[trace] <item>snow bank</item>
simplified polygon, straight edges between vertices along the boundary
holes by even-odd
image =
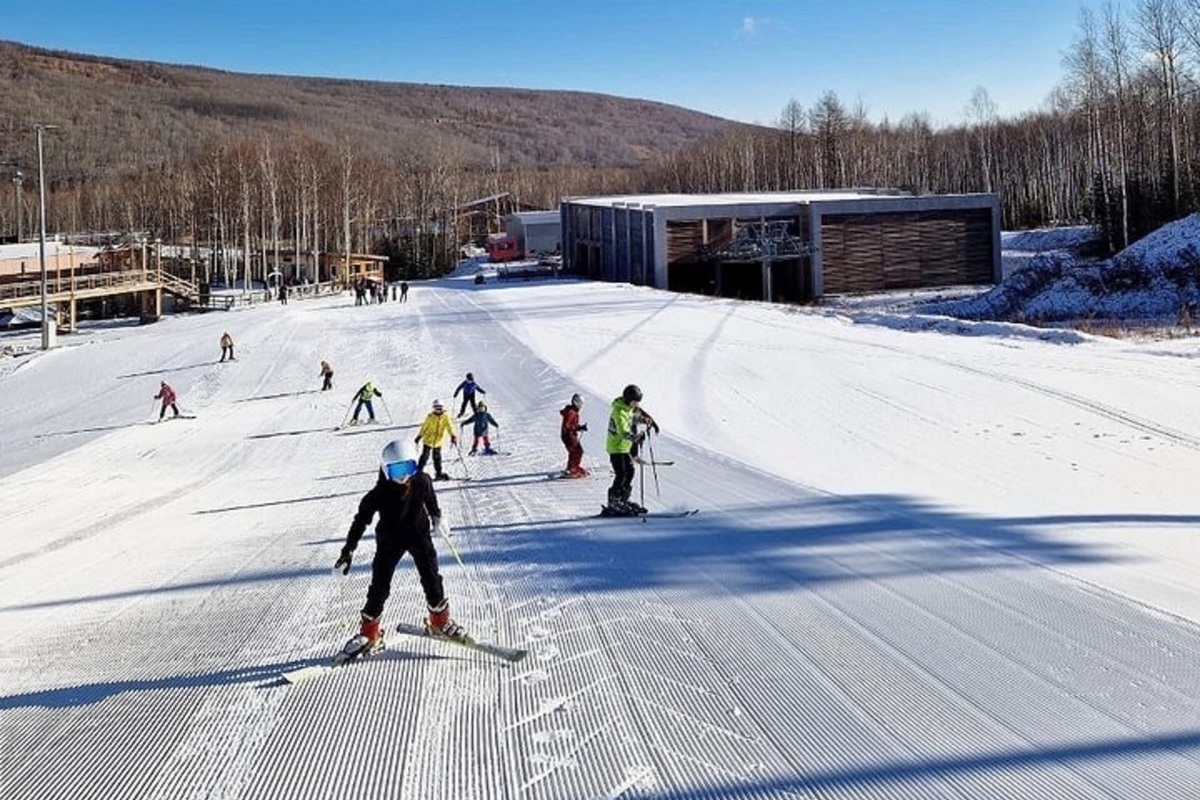
[[[1194,316],[1200,297],[1200,215],[1195,214],[1163,227],[1107,261],[1084,262],[1074,251],[1047,245],[1085,241],[1074,228],[1058,238],[1039,230],[1004,236],[1005,245],[1033,246],[1040,244],[1048,247],[1029,257],[1024,267],[1008,274],[1000,284],[984,294],[971,299],[927,304],[920,312],[979,320],[984,319],[1039,323],[1060,323],[1091,319],[1175,323],[1186,315]]]

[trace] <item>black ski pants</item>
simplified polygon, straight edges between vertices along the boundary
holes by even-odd
[[[612,453],[610,457],[610,462],[614,472],[614,479],[609,491],[609,498],[628,502],[631,492],[635,471],[635,467],[632,455],[627,453]]]
[[[390,594],[391,583],[397,565],[406,552],[411,554],[423,589],[428,607],[435,608],[445,601],[442,579],[438,567],[437,555],[429,530],[407,540],[377,539],[375,555],[372,564],[372,577],[362,614],[367,617],[377,617],[381,615],[386,601]]]
[[[423,445],[421,454],[419,458],[417,467],[419,471],[423,470],[428,461],[431,453],[435,470],[435,475],[443,475],[442,456],[442,449],[440,446],[436,447],[432,447],[428,445]]]

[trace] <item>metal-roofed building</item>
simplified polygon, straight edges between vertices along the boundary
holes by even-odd
[[[508,235],[517,240],[519,250],[523,257],[529,257],[535,254],[559,252],[561,245],[561,211],[533,211],[512,213],[506,217],[506,230]]]
[[[655,195],[567,198],[561,204],[564,269],[596,279],[643,284],[671,290],[785,302],[800,302],[831,294],[937,286],[993,283],[1000,279],[1000,208],[996,194],[944,195],[913,195],[893,190],[859,190],[697,195]]]

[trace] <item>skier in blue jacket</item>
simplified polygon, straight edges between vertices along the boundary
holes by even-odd
[[[466,373],[465,380],[458,385],[454,392],[454,396],[457,397],[461,391],[463,395],[462,404],[457,418],[461,419],[464,415],[469,402],[473,414],[477,411],[476,393],[483,394],[487,392],[475,382],[472,372]]]
[[[491,447],[488,433],[489,425],[498,428],[499,424],[488,411],[487,403],[481,400],[478,404],[474,414],[465,421],[461,423],[460,428],[473,423],[473,442],[469,454],[476,456],[481,440],[484,446],[483,455],[494,455],[495,451]]]

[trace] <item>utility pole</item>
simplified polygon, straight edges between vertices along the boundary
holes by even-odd
[[[15,203],[17,227],[17,242],[20,243],[23,238],[23,184],[24,174],[19,170],[17,170],[12,180],[14,184],[15,196]]]
[[[57,125],[38,124],[34,126],[36,132],[37,144],[39,184],[39,256],[41,280],[42,349],[47,350],[51,348],[54,342],[54,328],[49,317],[48,304],[48,282],[45,257],[45,188],[43,146],[43,131],[58,129]]]

